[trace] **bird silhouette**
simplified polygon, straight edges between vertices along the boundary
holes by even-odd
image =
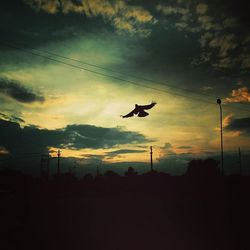
[[[139,117],[144,117],[149,115],[149,113],[145,112],[145,110],[149,110],[150,109],[156,105],[156,102],[152,102],[151,104],[147,105],[141,105],[135,104],[135,106],[134,110],[133,110],[129,113],[128,114],[123,116],[121,115],[122,118],[126,118],[131,117],[135,115],[137,115]]]

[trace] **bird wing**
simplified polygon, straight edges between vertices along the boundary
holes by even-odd
[[[146,110],[150,109],[156,105],[156,103],[154,102],[150,103],[152,104],[146,105],[140,105],[139,108]]]
[[[136,108],[126,115],[122,116],[124,118],[132,117],[133,115],[138,113],[139,112],[137,106]]]
[[[148,113],[143,110],[141,110],[140,112],[139,110],[138,117],[144,117],[149,115],[149,113]]]

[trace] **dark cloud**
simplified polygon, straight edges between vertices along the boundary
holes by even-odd
[[[105,156],[106,155],[94,154],[82,154],[81,156],[85,159],[90,159],[91,158],[92,159],[99,160],[99,161],[103,159]]]
[[[163,157],[163,155],[170,155],[168,154],[173,155],[177,154],[173,151],[173,147],[172,144],[167,142],[168,143],[165,143],[161,148],[160,146],[160,150]]]
[[[145,136],[139,133],[125,130],[117,127],[115,128],[106,128],[89,125],[69,125],[63,129],[57,129],[53,130],[43,129],[33,126],[24,126],[22,129],[18,123],[4,120],[0,120],[0,131],[4,131],[0,136],[1,146],[5,147],[11,154],[16,155],[14,154],[33,152],[42,153],[47,151],[48,147],[67,148],[75,149],[90,148],[96,149],[101,148],[111,148],[117,145],[128,144],[136,144],[145,143],[149,141]]]
[[[46,99],[44,97],[33,92],[22,85],[18,82],[14,80],[10,80],[2,78],[0,78],[0,93],[1,93],[14,99],[17,101],[25,103],[30,103],[35,102],[37,101],[42,102]]]
[[[165,143],[163,147],[160,148],[162,149],[171,149],[173,147],[172,144],[167,142],[168,143]]]
[[[147,152],[147,150],[143,150],[129,149],[119,149],[121,150],[110,151],[112,152],[107,152],[107,154],[121,154],[134,153],[143,152]]]
[[[9,121],[20,123],[24,123],[25,121],[21,118],[16,116],[3,113],[0,113],[0,119],[3,119]]]
[[[103,167],[104,161],[102,160],[105,160],[105,155],[91,154],[84,154],[83,153],[82,158],[76,158],[75,162],[77,166],[87,168],[89,167],[91,171],[89,172],[95,171],[96,169],[96,167]]]
[[[89,166],[89,167],[91,166],[95,171],[95,167],[100,166],[103,164],[103,160],[105,156],[104,155],[92,154],[84,154],[83,153],[82,158],[75,158],[75,165],[78,166],[85,166],[83,167]]]
[[[108,128],[98,127],[90,125],[68,125],[64,130],[68,135],[71,141],[68,146],[76,149],[81,148],[109,148],[121,144],[133,143],[132,144],[147,142],[151,141],[141,134],[136,132],[126,131],[119,127],[115,128]]]
[[[192,149],[192,146],[178,146],[180,147],[175,147],[178,149]]]
[[[250,135],[250,117],[245,117],[247,118],[232,119],[230,120],[228,125],[227,125],[226,129],[232,131],[239,131],[247,135]]]
[[[117,150],[106,152],[105,153],[101,155],[95,154],[84,154],[82,155],[83,159],[82,159],[85,163],[87,159],[87,162],[91,161],[89,162],[95,161],[99,161],[99,162],[106,159],[111,159],[115,157],[118,157],[123,154],[133,154],[147,152],[147,150],[133,149],[120,149],[118,150]],[[136,146],[139,148],[137,145]]]
[[[147,152],[147,150],[143,150],[129,149],[119,149],[121,150],[109,151],[111,152],[106,152],[106,156],[110,158],[114,158],[112,157],[118,156],[122,154],[127,154],[136,153],[140,153]]]

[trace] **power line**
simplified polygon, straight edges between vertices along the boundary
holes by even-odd
[[[35,48],[31,47],[29,48],[38,52],[46,53],[50,55],[58,57],[64,59],[76,62],[87,65],[93,67],[103,70],[108,71],[122,75],[130,77],[148,82],[165,86],[175,89],[192,93],[193,94],[206,96],[204,97],[211,97],[215,99],[219,98],[218,97],[207,93],[203,93],[193,90],[185,88],[175,86],[168,84],[165,82],[163,82],[155,80],[142,77],[128,73],[126,73],[98,65],[84,61],[77,59],[60,55],[56,53],[39,49],[39,50]],[[250,110],[246,110],[241,108],[235,108],[248,112],[250,112]],[[246,103],[241,103],[244,104]]]
[[[202,95],[207,97],[211,97],[216,99],[219,97],[206,93],[199,92],[196,90],[191,90],[191,89],[174,86],[165,82],[166,81],[162,82],[157,80],[146,78],[136,75],[128,73],[122,72],[123,71],[114,70],[110,68],[101,66],[96,64],[91,63],[81,60],[69,57],[64,56],[53,52],[34,48],[33,47],[29,47],[29,49],[34,50],[38,52],[45,53],[54,56],[64,59],[69,60],[83,64],[93,67],[103,70],[122,75],[130,77],[148,82],[165,86],[179,90],[189,92],[193,94]],[[21,44],[25,45],[24,43]],[[244,104],[246,103],[241,103]]]
[[[185,156],[192,155],[204,155],[208,154],[209,155],[218,154],[219,157],[219,152],[217,151],[211,151],[207,148],[203,148],[200,150],[196,150],[193,152],[188,151],[186,152],[181,153],[171,152],[167,152],[166,151],[165,156]],[[38,153],[25,153],[24,151],[20,157],[20,154],[13,156],[8,155],[6,156],[1,156],[0,159],[0,163],[1,161],[16,160],[33,158],[40,158],[43,154],[50,155],[47,153],[42,153],[44,152]],[[238,155],[238,149],[232,150],[233,149],[224,152],[227,154],[233,154]],[[154,145],[153,147],[157,150],[155,150],[158,154],[160,149],[161,150],[162,147]],[[241,150],[241,153],[250,154],[250,150]],[[52,160],[53,159],[57,159],[59,157],[57,156],[53,156],[55,157],[50,156]],[[79,159],[86,159],[84,158],[76,158]]]
[[[130,77],[152,83],[157,83],[157,84],[165,86],[183,91],[185,91],[199,95],[202,95],[207,97],[211,97],[216,99],[219,97],[206,93],[202,93],[195,90],[191,90],[191,89],[174,86],[165,82],[166,81],[162,82],[157,80],[146,78],[136,75],[116,70],[111,69],[107,67],[105,67],[95,64],[91,63],[81,60],[69,57],[64,56],[57,53],[52,52],[34,48],[35,47],[29,47],[29,49],[34,50],[38,52],[44,53],[64,59],[69,60],[83,64],[93,67],[103,70],[108,71]],[[25,44],[21,42],[21,44],[25,45],[27,44]],[[247,104],[245,103],[240,103],[243,104]]]
[[[88,62],[73,58],[60,55],[56,53],[39,49],[33,48],[34,47],[29,47],[29,49],[34,50],[38,52],[45,53],[54,56],[64,59],[76,62],[87,65],[93,67],[103,70],[108,71],[122,75],[134,78],[140,80],[147,81],[145,82],[155,83],[183,91],[191,92],[192,93],[205,96],[208,97],[218,98],[219,97],[215,96],[209,94],[201,93],[197,91],[185,88],[175,86],[168,84],[165,82],[163,82],[151,79],[138,76],[133,74],[127,73],[120,71],[114,70],[109,68],[94,64]]]
[[[114,76],[106,74],[92,70],[76,65],[75,65],[65,62],[46,56],[39,54],[36,53],[26,49],[10,45],[4,44],[4,46],[8,47],[13,48],[24,51],[24,52],[29,53],[33,55],[53,61],[59,63],[72,67],[90,72],[96,74],[103,76],[112,78],[117,80],[126,82],[142,87],[157,91],[162,92],[168,93],[186,98],[190,98],[190,97],[177,93],[176,93],[169,91],[152,87],[129,80]],[[194,99],[204,102],[204,101],[198,98],[195,98],[191,97]],[[207,101],[205,101],[205,102],[212,104],[216,104],[215,103]],[[2,45],[2,42],[1,43]]]
[[[0,43],[1,45],[7,47],[12,48],[23,51],[23,52],[31,54],[48,60],[56,62],[60,64],[61,64],[90,72],[98,75],[110,78],[112,78],[119,81],[127,82],[134,85],[145,88],[160,92],[171,94],[177,96],[183,97],[188,99],[192,99],[201,102],[203,102],[214,105],[218,105],[217,104],[211,101],[205,100],[200,98],[188,96],[183,94],[177,93],[167,90],[165,90],[153,87],[138,83],[137,82],[126,79],[119,77],[103,73],[80,66],[68,63],[48,56],[42,55],[26,49],[24,48],[19,47],[1,42]],[[236,107],[230,107],[231,109],[235,109],[240,110],[247,112],[250,112],[250,110],[248,110]],[[226,105],[225,108],[228,108]]]
[[[39,159],[42,157],[40,156],[44,154],[42,153],[38,154],[32,155],[26,154],[25,154],[22,156],[12,156],[4,157],[0,157],[0,162],[9,161],[25,160],[34,159],[36,158]],[[51,159],[57,159],[57,157],[54,157],[50,156]],[[49,155],[48,153],[47,155]]]
[[[6,157],[0,158],[0,162],[9,161],[13,161],[29,159],[34,158],[32,159],[36,158],[40,159],[41,155],[35,155],[33,156],[27,156],[13,157],[13,156],[6,158],[4,158]]]

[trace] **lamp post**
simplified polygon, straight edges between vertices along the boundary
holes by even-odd
[[[224,164],[223,149],[223,131],[222,116],[222,110],[221,99],[218,98],[217,101],[218,106],[219,104],[220,112],[220,131],[221,147],[221,171],[223,177],[224,174]]]

